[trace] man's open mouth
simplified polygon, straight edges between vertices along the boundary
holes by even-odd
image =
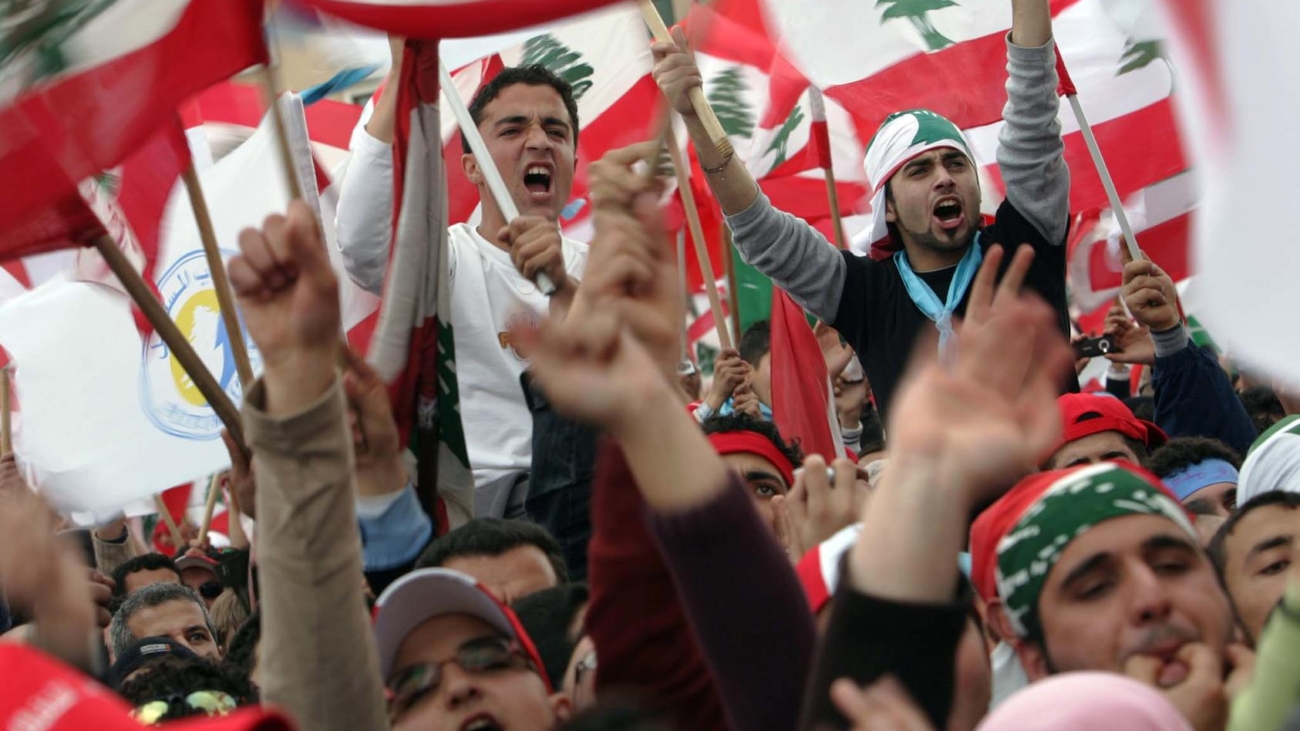
[[[524,179],[524,184],[529,193],[535,196],[545,196],[549,194],[551,190],[552,176],[551,170],[544,166],[534,165],[528,167],[525,172]]]
[[[951,197],[941,199],[934,204],[933,214],[938,223],[939,227],[945,230],[954,230],[960,226],[964,220],[961,199]]]
[[[465,722],[461,727],[460,731],[501,731],[502,727],[495,719],[487,715],[479,715]]]

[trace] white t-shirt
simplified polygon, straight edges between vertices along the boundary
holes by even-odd
[[[520,377],[529,364],[510,343],[508,332],[513,322],[537,324],[549,314],[549,299],[516,270],[507,252],[485,240],[467,223],[449,227],[451,298],[451,321],[454,331],[461,416],[476,487],[530,468],[532,420],[524,399]],[[359,126],[353,136],[347,173],[342,183],[336,223],[338,242],[349,276],[361,287],[375,294],[381,293],[388,259],[393,191],[392,147],[379,141]],[[575,279],[582,279],[588,245],[565,238],[562,243],[567,273]]]

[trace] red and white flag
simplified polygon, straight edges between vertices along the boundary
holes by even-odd
[[[819,454],[829,463],[845,454],[834,404],[834,396],[822,350],[804,312],[783,290],[774,287],[771,323],[771,391],[773,420],[785,440],[797,439],[806,455]]]
[[[10,5],[0,23],[0,47],[5,49],[0,71],[0,167],[24,172],[0,182],[0,231],[11,232],[1,243],[0,256],[26,255],[51,246],[67,230],[86,226],[85,211],[74,199],[78,184],[116,166],[138,149],[190,94],[266,59],[261,26],[262,0],[114,0],[94,3],[39,2]]]

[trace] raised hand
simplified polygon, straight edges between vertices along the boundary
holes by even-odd
[[[631,427],[648,403],[671,396],[671,387],[662,370],[649,353],[612,312],[590,312],[581,317],[570,316],[563,324],[547,322],[536,332],[521,330],[511,335],[529,341],[530,352],[534,353],[533,372],[538,383],[556,409],[568,417],[601,427],[617,435]]]
[[[1073,364],[1073,353],[1057,328],[1055,312],[1039,298],[1018,293],[1032,257],[1032,250],[1021,247],[996,293],[991,282],[1003,255],[1000,247],[991,247],[976,278],[966,320],[961,325],[956,358],[948,369],[923,355],[931,350],[921,346],[922,361],[913,365],[912,373],[899,391],[889,429],[891,455],[904,465],[916,460],[932,461],[938,483],[957,490],[956,498],[971,506],[995,497],[1033,469],[1058,440],[1062,428],[1056,405],[1057,386]]]
[[[735,388],[732,397],[733,401],[732,406],[734,412],[745,414],[755,419],[762,420],[762,412],[759,400],[752,387],[752,379],[746,376],[740,385]]]
[[[741,359],[738,352],[733,349],[723,349],[715,361],[713,378],[708,395],[704,401],[715,411],[744,383],[749,371],[747,363]]]
[[[349,422],[352,432],[356,460],[357,488],[359,494],[366,495],[386,494],[402,489],[407,483],[406,469],[402,462],[399,432],[392,411],[387,388],[382,379],[367,362],[351,349],[346,349],[347,369],[344,374],[343,385],[348,404]]]
[[[675,255],[663,227],[662,215],[658,205],[661,188],[659,181],[649,180],[632,166],[653,154],[655,143],[641,143],[611,152],[588,168],[593,205],[594,233],[586,267],[570,316],[584,312],[613,312],[650,353],[666,374],[675,374],[679,355],[679,332],[684,314],[677,279]]]
[[[310,209],[301,201],[292,201],[287,216],[268,216],[261,230],[247,228],[238,237],[242,255],[231,260],[228,271],[250,334],[262,353],[267,394],[266,410],[274,415],[299,410],[321,395],[334,377],[333,357],[341,334],[337,278],[332,271],[316,219]]]
[[[803,468],[796,473],[795,482],[789,493],[772,499],[772,507],[777,518],[778,532],[790,558],[796,561],[807,552],[857,520],[866,497],[865,491],[856,485],[856,464],[846,459],[838,459],[833,462],[834,482],[829,479],[826,462],[820,455],[811,455],[804,460]]]
[[[1136,321],[1153,332],[1162,332],[1178,326],[1181,322],[1177,304],[1177,291],[1171,278],[1151,261],[1143,259],[1129,262],[1124,266],[1122,298]]]
[[[671,32],[674,42],[658,41],[652,43],[651,48],[655,61],[653,76],[661,90],[677,112],[685,117],[694,117],[696,113],[689,98],[689,93],[691,89],[703,86],[703,80],[684,33],[680,27],[674,27]]]
[[[228,433],[224,429],[221,435],[231,460],[231,468],[227,474],[231,492],[242,513],[256,519],[255,501],[256,491],[256,482],[250,455],[245,454],[235,443]]]
[[[1138,324],[1132,320],[1122,306],[1114,304],[1107,313],[1104,330],[1118,348],[1105,356],[1110,362],[1119,363],[1153,365],[1155,361],[1155,349],[1149,328]]]

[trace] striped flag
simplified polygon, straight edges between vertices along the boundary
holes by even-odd
[[[422,488],[435,478],[437,490],[448,508],[468,508],[471,514],[447,516],[457,523],[472,517],[473,476],[470,470],[460,413],[453,334],[450,317],[449,248],[446,198],[438,189],[445,184],[439,99],[437,42],[407,41],[400,78],[397,131],[394,156],[396,224],[377,327],[367,357],[389,386],[394,412],[403,443],[415,452]]]

